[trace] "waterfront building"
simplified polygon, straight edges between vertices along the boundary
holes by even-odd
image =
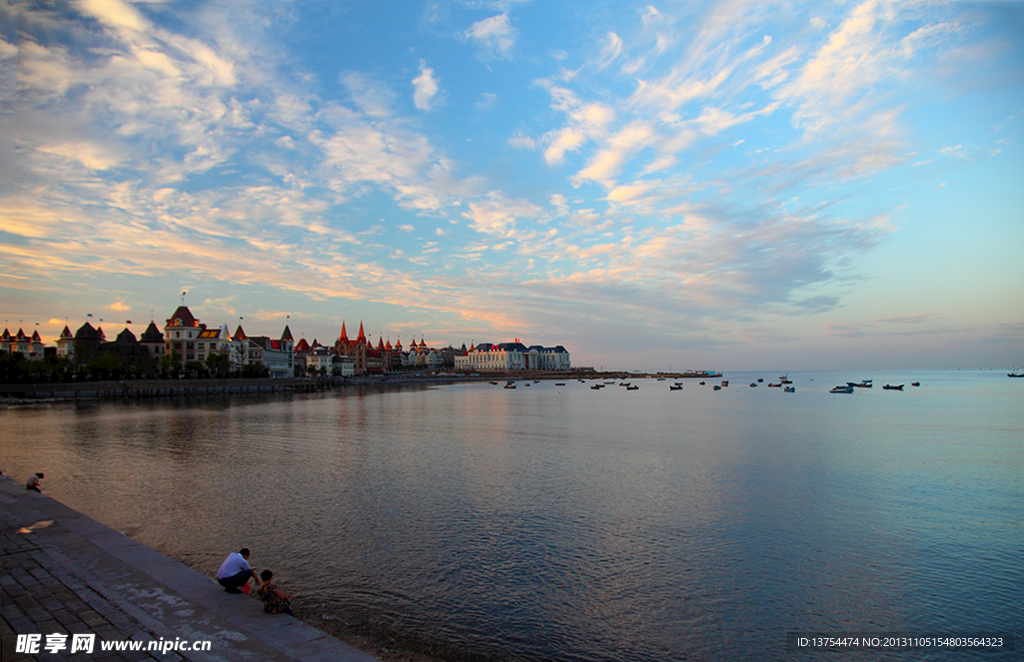
[[[351,377],[355,375],[355,361],[352,357],[332,355],[333,357],[333,361],[332,374],[336,374],[345,377]]]
[[[211,355],[228,356],[227,368],[230,372],[233,367],[231,361],[232,353],[231,345],[232,338],[225,323],[218,329],[205,329],[198,334],[196,341],[196,360],[205,364]]]
[[[456,370],[489,371],[554,370],[571,370],[571,363],[569,353],[563,346],[545,347],[537,345],[528,347],[517,340],[511,343],[483,343],[474,346],[463,355],[454,356]]]
[[[158,361],[163,357],[165,348],[165,340],[163,335],[156,326],[152,319],[149,325],[142,334],[139,339],[140,343],[151,357]]]
[[[101,340],[98,330],[86,322],[75,332],[73,353],[79,362],[87,362],[97,355],[100,348]]]
[[[273,339],[263,336],[248,337],[249,349],[249,363],[253,363],[256,358],[266,366],[272,378],[280,378],[293,377],[295,361],[293,337],[287,324],[280,339]],[[258,357],[254,357],[256,353]]]
[[[179,364],[183,366],[185,362],[197,360],[196,348],[199,334],[206,329],[206,325],[201,325],[185,305],[179,306],[167,321],[164,329],[165,345],[164,354],[176,358]]]
[[[74,354],[74,336],[66,324],[57,341],[57,355],[62,357],[73,358]]]
[[[0,349],[12,354],[20,353],[24,359],[41,360],[44,355],[44,346],[37,330],[30,336],[26,335],[23,330],[19,328],[17,334],[12,336],[6,328],[3,335],[0,339]]]
[[[330,351],[326,348],[321,346],[314,349],[311,348],[305,356],[305,366],[307,371],[311,366],[317,374],[331,375],[334,367],[334,358]]]
[[[345,323],[343,322],[340,336],[336,342],[334,348],[336,356],[342,357],[348,357],[354,360],[354,368],[355,374],[365,374],[367,371],[367,342],[364,331],[362,321],[360,324],[358,335],[355,340],[350,340],[347,335]]]

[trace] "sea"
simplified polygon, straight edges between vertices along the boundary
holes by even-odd
[[[705,382],[622,378],[600,389],[575,379],[443,385],[354,386],[316,394],[64,403],[0,409],[0,469],[19,480],[43,470],[46,494],[211,577],[227,553],[248,546],[255,569],[272,568],[276,580],[307,616],[448,660],[486,661],[847,660],[1020,660],[1024,556],[1024,380],[987,371],[792,372],[793,394],[771,386],[779,373],[738,372]],[[1003,637],[1002,648],[958,650],[954,646]],[[834,395],[831,386],[872,379],[874,386]]]

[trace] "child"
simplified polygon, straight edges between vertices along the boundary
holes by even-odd
[[[42,472],[38,472],[31,476],[28,480],[26,484],[26,489],[34,491],[41,493],[40,486],[40,479],[44,478],[44,474]]]
[[[269,614],[284,613],[291,615],[293,614],[290,608],[290,594],[282,594],[270,581],[274,574],[268,569],[264,569],[260,575],[262,582],[257,590],[257,594],[264,603],[264,611]]]

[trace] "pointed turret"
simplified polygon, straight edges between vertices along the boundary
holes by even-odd
[[[281,341],[293,341],[293,337],[288,324],[286,326],[281,337]]]
[[[339,338],[339,342],[343,343],[347,343],[348,339],[345,324],[343,320],[341,332]]]
[[[378,351],[382,351],[385,349],[384,342],[382,337],[383,336],[379,337],[378,348],[377,346]]]
[[[356,340],[365,342],[366,340],[362,322],[361,320],[360,324],[358,336]]]
[[[232,338],[232,339],[237,341],[242,340],[246,340],[247,338],[240,324],[237,328]]]
[[[303,337],[295,347],[295,352],[305,352],[311,350],[310,346]]]
[[[60,339],[73,339],[73,335],[70,330],[68,326],[66,325],[60,335]]]

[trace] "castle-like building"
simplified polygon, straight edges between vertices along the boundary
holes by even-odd
[[[445,370],[504,372],[526,370],[570,370],[571,364],[568,351],[563,347],[526,346],[517,339],[511,343],[484,343],[469,347],[429,348],[423,338],[404,349],[400,339],[394,344],[380,336],[375,346],[366,335],[361,321],[356,338],[350,340],[344,320],[338,338],[330,345],[321,345],[315,338],[311,345],[303,338],[296,343],[289,326],[285,326],[280,338],[246,335],[240,324],[232,334],[226,324],[211,328],[197,319],[186,305],[180,305],[166,321],[161,331],[152,320],[139,339],[126,327],[114,340],[108,342],[102,329],[85,322],[74,334],[65,326],[51,351],[64,357],[87,361],[101,352],[111,352],[119,361],[141,363],[148,358],[165,365],[184,366],[190,362],[199,362],[223,374],[243,372],[249,366],[264,366],[271,377],[287,377],[311,373],[347,376],[390,373],[405,370]],[[0,349],[12,353],[19,352],[27,359],[41,359],[47,351],[37,331],[30,338],[20,329],[14,336],[5,328]]]

